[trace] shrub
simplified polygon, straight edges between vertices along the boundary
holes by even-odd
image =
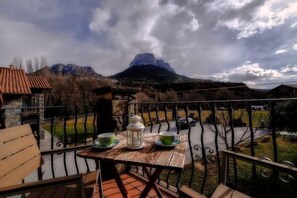
[[[275,126],[277,130],[286,130],[290,132],[297,132],[297,123],[295,119],[296,117],[297,119],[297,101],[285,101],[287,102],[278,103],[276,104],[275,109]],[[271,122],[271,117],[270,120]]]

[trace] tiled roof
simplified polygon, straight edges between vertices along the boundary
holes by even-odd
[[[3,95],[4,94],[31,94],[30,86],[29,81],[23,69],[6,68],[0,67],[0,89]]]
[[[43,77],[37,76],[27,76],[30,84],[30,88],[48,89],[51,89],[51,87],[47,80]]]

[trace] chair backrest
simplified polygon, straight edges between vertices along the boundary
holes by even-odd
[[[42,165],[42,161],[41,154],[29,124],[24,125],[16,126],[0,130],[0,187],[12,185],[19,183],[23,179],[35,170]]]

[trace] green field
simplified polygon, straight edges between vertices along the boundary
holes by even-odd
[[[53,131],[54,135],[60,139],[62,139],[64,132],[64,123],[62,122],[55,122],[53,127]],[[74,138],[75,134],[75,130],[74,126],[75,122],[75,119],[71,119],[66,121],[66,131],[67,137],[69,137]],[[79,137],[83,137],[85,132],[84,124],[85,120],[84,118],[78,118],[77,121],[77,132]],[[93,135],[94,130],[93,125],[93,121],[94,117],[93,116],[89,116],[87,119],[86,126],[87,132],[87,136],[90,137]],[[51,125],[50,123],[47,123],[43,125],[43,127],[44,129],[50,132],[51,128],[50,129]]]

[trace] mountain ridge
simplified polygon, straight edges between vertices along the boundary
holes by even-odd
[[[65,64],[58,63],[51,66],[50,69],[51,71],[57,74],[68,75],[79,76],[83,75],[87,75],[97,77],[104,77],[100,74],[96,73],[92,67],[90,66],[81,66],[74,64],[69,64],[65,65]]]
[[[144,80],[151,81],[158,81],[165,82],[172,81],[191,80],[191,78],[184,76],[180,75],[170,71],[167,69],[153,65],[144,65],[140,66],[131,66],[126,69],[123,71],[109,77],[119,80],[135,80],[146,81]]]

